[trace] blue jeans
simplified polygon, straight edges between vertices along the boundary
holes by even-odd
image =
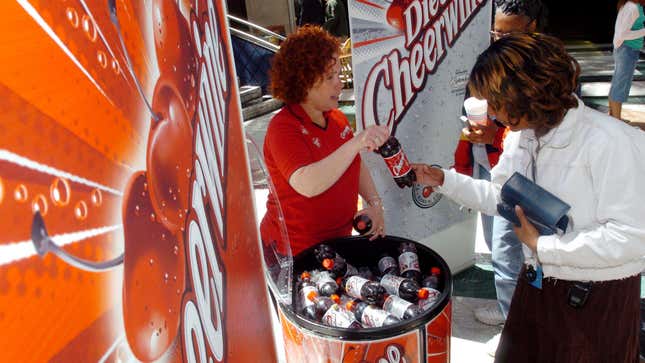
[[[481,213],[482,229],[483,229],[484,239],[487,246],[491,251],[493,250],[492,246],[493,228],[493,217]],[[474,166],[479,168],[479,179],[487,180],[490,181],[490,174],[488,170],[479,164],[475,164]]]
[[[496,215],[493,219],[492,238],[492,264],[494,272],[494,279],[498,303],[504,316],[507,317],[511,301],[524,260],[521,241],[517,237],[513,229],[513,225],[505,219]]]
[[[615,68],[611,83],[611,86],[609,94],[609,99],[616,102],[623,103],[627,100],[632,83],[635,68],[640,54],[640,50],[632,48],[624,44],[613,51],[613,55],[615,66]]]

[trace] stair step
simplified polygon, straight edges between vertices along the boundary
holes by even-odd
[[[280,108],[284,103],[268,95],[266,95],[258,99],[260,102],[254,100],[250,105],[245,107],[242,109],[243,119],[247,121],[259,116],[263,115]]]
[[[245,106],[250,102],[255,99],[260,99],[262,96],[262,91],[260,87],[256,86],[247,85],[245,86],[241,86],[240,89],[240,99],[243,106]]]

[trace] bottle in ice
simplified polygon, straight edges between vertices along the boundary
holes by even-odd
[[[341,287],[351,297],[362,300],[370,304],[381,306],[384,300],[386,293],[385,288],[378,283],[373,281],[370,281],[362,277],[355,275],[357,276],[352,276],[343,280]]]
[[[440,268],[436,267],[432,267],[430,271],[430,274],[425,277],[422,282],[422,286],[425,287],[434,288],[432,289],[440,290],[439,285],[440,287],[440,282],[441,272]]]
[[[301,274],[298,289],[298,295],[300,306],[300,313],[306,317],[315,320],[319,320],[319,316],[317,316],[316,310],[314,302],[309,299],[308,296],[312,292],[317,294],[317,289],[315,284],[311,281],[309,273],[305,271]]]
[[[400,272],[400,276],[413,279],[419,283],[421,275],[419,264],[419,260],[416,248],[414,244],[409,242],[402,242],[399,248],[399,252],[400,254],[398,258]]]
[[[395,181],[400,188],[408,187],[412,187],[414,182],[416,181],[416,175],[409,162],[398,140],[394,136],[390,136],[386,142],[375,151],[383,157]]]
[[[356,275],[358,272],[356,268],[348,263],[343,257],[336,253],[333,248],[324,244],[320,245],[314,249],[314,255],[316,258],[322,265],[325,269],[331,271],[334,276],[341,277]]]
[[[365,214],[363,214],[356,216],[353,220],[353,227],[360,235],[364,235],[372,229],[372,221],[369,216]]]
[[[340,307],[340,297],[334,294],[329,297],[319,296],[315,292],[311,292],[307,297],[315,304],[316,312],[320,318],[319,319],[323,324],[334,327],[356,329],[361,327],[360,323],[354,318],[354,316],[344,309]]]
[[[380,257],[377,263],[378,268],[381,276],[388,274],[397,275],[399,272],[399,267],[395,259],[389,255],[384,253]]]
[[[416,305],[395,295],[389,295],[385,300],[383,305],[383,309],[389,313],[402,320],[414,318],[422,313],[421,309]]]
[[[420,285],[415,281],[411,279],[389,274],[385,274],[381,279],[380,283],[390,295],[396,295],[406,300],[414,303],[421,299],[426,299],[429,293],[425,290],[421,289]]]
[[[355,300],[347,303],[345,308],[349,311],[354,313],[354,317],[366,328],[375,328],[394,324],[400,322],[400,319],[380,308],[362,301]]]
[[[320,294],[325,296],[329,296],[337,292],[338,286],[330,271],[316,271],[318,270],[312,272],[312,280],[315,284]]]
[[[428,295],[427,299],[419,300],[418,304],[419,308],[422,311],[426,311],[433,307],[435,305],[439,298],[441,294],[441,292],[435,289],[426,287],[424,287],[421,289],[428,291]]]

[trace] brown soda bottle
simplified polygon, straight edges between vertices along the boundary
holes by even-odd
[[[334,249],[327,245],[321,244],[318,248],[314,249],[314,254],[316,258],[326,270],[330,271],[335,277],[347,277],[358,274],[358,270],[353,266],[346,262],[346,261],[343,257],[336,253]]]
[[[381,279],[380,283],[384,287],[388,294],[398,296],[408,301],[415,303],[420,300],[424,299],[428,297],[428,291],[422,289],[420,285],[414,280],[407,278],[386,274]]]
[[[324,296],[329,296],[337,292],[338,288],[338,285],[332,275],[330,271],[314,271],[312,275],[312,280],[315,284],[320,294]]]
[[[435,289],[427,287],[423,287],[422,289],[428,291],[428,295],[427,299],[419,300],[418,305],[420,310],[422,311],[426,311],[433,307],[438,301],[441,294],[441,292]]]
[[[315,284],[311,281],[311,277],[309,273],[305,271],[301,274],[300,279],[298,290],[298,295],[300,306],[300,310],[301,314],[310,319],[315,320],[319,320],[320,317],[317,314],[314,302],[309,299],[308,296],[312,292],[317,294],[317,289]]]
[[[386,326],[398,323],[400,319],[382,309],[379,308],[373,305],[370,305],[365,302],[356,300],[347,303],[345,308],[349,311],[354,313],[354,317],[366,328],[373,328]]]
[[[372,229],[372,221],[369,216],[365,214],[363,214],[356,216],[353,220],[353,227],[360,235],[364,235]]]
[[[441,275],[441,271],[439,267],[432,267],[430,271],[430,275],[428,275],[424,278],[422,282],[422,286],[438,290],[440,290],[439,286],[441,281],[440,279]]]
[[[344,279],[341,286],[349,296],[359,299],[371,304],[382,306],[386,293],[385,288],[378,283],[373,281],[370,281],[358,275]]]
[[[319,321],[326,325],[333,327],[356,329],[361,328],[360,323],[356,320],[352,314],[341,308],[339,304],[341,300],[338,295],[334,294],[329,297],[320,297],[314,291],[308,295],[308,298],[315,303],[316,311],[319,317]]]
[[[385,161],[395,181],[400,188],[408,187],[412,187],[414,182],[416,181],[416,175],[409,162],[398,140],[394,136],[390,136],[384,144],[375,151],[381,155]]]
[[[419,261],[416,248],[414,244],[407,242],[403,242],[399,247],[399,252],[400,254],[398,258],[400,272],[400,276],[412,279],[419,282],[421,278],[421,274],[419,265]]]
[[[378,269],[382,276],[388,274],[397,275],[399,272],[399,267],[397,261],[391,256],[385,253],[382,253],[377,263]]]
[[[418,306],[395,295],[389,295],[384,302],[383,309],[389,313],[402,320],[411,319],[421,315],[422,311]]]

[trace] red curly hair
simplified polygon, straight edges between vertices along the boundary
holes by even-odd
[[[318,80],[322,79],[333,63],[335,55],[340,54],[340,41],[319,26],[306,25],[287,37],[274,57],[270,74],[271,82],[270,89],[273,96],[288,104],[304,102],[309,91]]]

